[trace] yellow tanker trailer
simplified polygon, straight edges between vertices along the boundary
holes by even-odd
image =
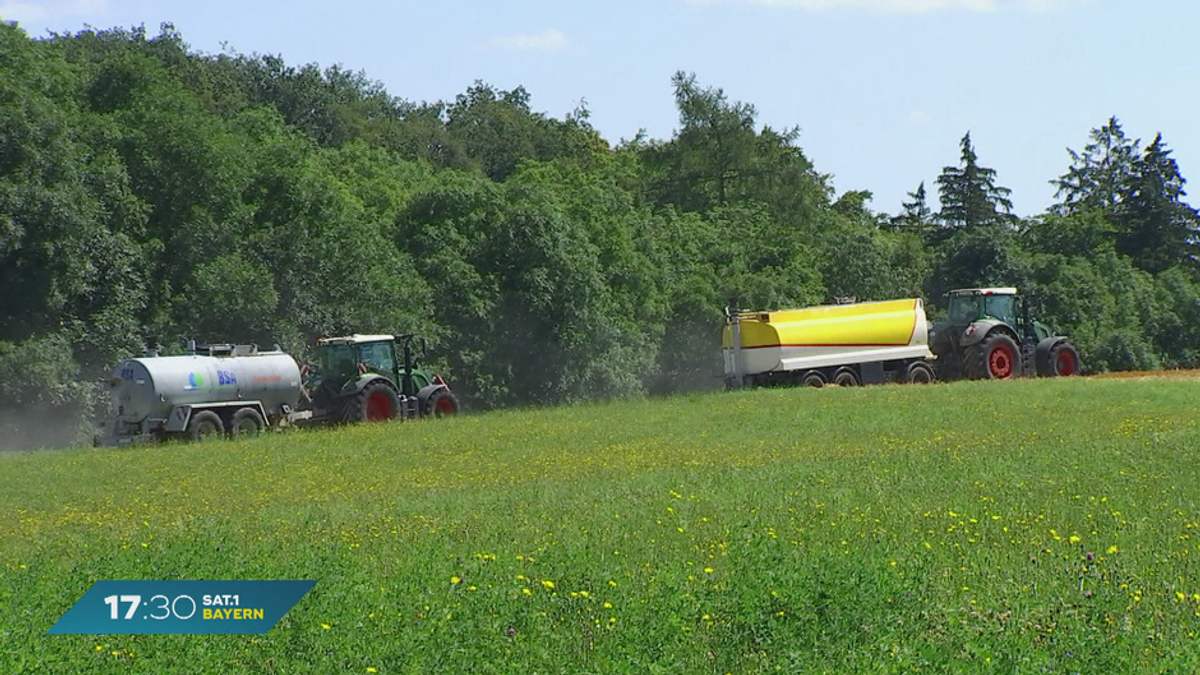
[[[722,340],[726,385],[732,387],[788,383],[820,386],[832,382],[843,386],[891,381],[924,383],[934,380],[932,363],[935,358],[928,345],[928,326],[922,299],[909,299],[832,305],[768,312],[748,312],[730,308]]]

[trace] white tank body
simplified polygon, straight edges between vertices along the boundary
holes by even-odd
[[[119,363],[114,369],[110,383],[114,416],[122,422],[135,423],[154,418],[166,418],[174,407],[180,405],[244,400],[261,402],[268,415],[280,414],[283,405],[295,407],[301,395],[300,370],[293,358],[281,350],[241,356],[216,356],[196,355],[132,358]]]

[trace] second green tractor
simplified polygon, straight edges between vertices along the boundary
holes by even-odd
[[[1052,377],[1078,375],[1081,365],[1078,353],[1064,336],[1056,335],[1050,327],[1032,317],[1027,303],[1020,302],[1015,287],[958,289],[949,293],[948,319],[935,324],[930,331],[929,340],[931,349],[937,357],[936,364],[939,380],[970,379],[1006,379],[1022,376]]]

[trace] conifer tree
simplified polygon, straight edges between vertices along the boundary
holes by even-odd
[[[934,238],[941,241],[959,230],[972,230],[985,225],[1012,224],[1016,218],[1011,214],[1012,204],[1009,198],[1011,191],[1007,188],[996,185],[996,171],[988,167],[980,166],[968,132],[961,141],[961,165],[957,167],[946,166],[937,180],[941,205],[938,217],[942,227]]]

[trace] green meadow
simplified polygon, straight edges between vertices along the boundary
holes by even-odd
[[[1183,673],[1200,671],[1200,381],[1071,379],[843,389],[772,389],[461,416],[457,419],[280,433],[238,442],[45,451],[0,456],[0,672],[231,673]],[[96,581],[104,579],[314,579],[317,585],[271,632],[260,636],[45,635],[46,630]]]

